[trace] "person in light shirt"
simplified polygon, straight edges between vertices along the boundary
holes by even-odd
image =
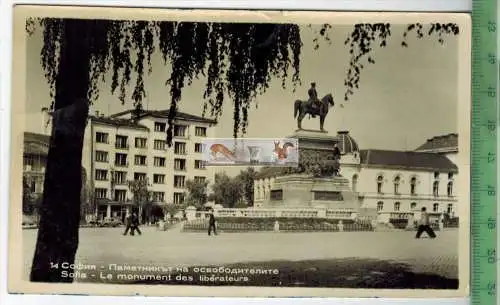
[[[421,211],[421,215],[417,231],[416,238],[419,239],[424,231],[425,232],[429,235],[430,238],[434,238],[437,236],[436,235],[433,229],[431,228],[429,220],[429,216],[427,212],[425,207],[422,207]]]

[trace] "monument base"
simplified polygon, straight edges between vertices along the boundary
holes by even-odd
[[[330,177],[318,178],[307,175],[298,175],[291,175],[276,177],[270,191],[270,195],[263,203],[263,208],[315,208],[336,209],[340,210],[347,209],[355,211],[359,209],[355,195],[350,188],[348,179],[341,177]]]

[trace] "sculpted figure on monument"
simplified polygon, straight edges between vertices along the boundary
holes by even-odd
[[[320,101],[319,101],[317,92],[316,87],[316,83],[312,81],[310,89],[308,90],[309,100],[309,104],[311,105],[311,109],[319,110],[320,106]],[[314,113],[311,113],[312,118],[314,118],[316,117],[316,113],[312,112]]]
[[[326,94],[323,98],[319,99],[317,94],[315,82],[311,83],[311,87],[308,91],[309,99],[306,101],[296,100],[294,104],[294,118],[297,118],[298,129],[302,129],[301,124],[304,117],[309,114],[314,118],[319,115],[320,121],[320,130],[324,132],[324,122],[327,115],[330,107],[334,106],[334,102],[333,97],[331,93]]]

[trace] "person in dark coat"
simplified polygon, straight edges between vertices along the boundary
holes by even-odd
[[[435,232],[434,231],[431,227],[429,221],[429,216],[427,212],[425,207],[422,207],[421,212],[421,216],[419,224],[417,231],[416,238],[419,239],[423,232],[426,232],[429,236],[431,238],[435,238],[436,236]]]
[[[134,213],[133,212],[131,221],[132,223],[131,227],[132,225],[131,235],[134,235],[134,231],[138,231],[136,232],[140,235],[142,235],[142,233],[139,228],[139,219],[136,213]]]
[[[210,236],[213,229],[214,236],[215,235],[217,235],[216,230],[215,222],[216,224],[215,217],[213,211],[214,210],[211,210],[209,216],[209,220],[208,235]]]
[[[130,230],[130,235],[134,235],[132,227],[132,215],[128,215],[125,220],[125,222],[126,228],[124,234],[123,232],[124,237]]]

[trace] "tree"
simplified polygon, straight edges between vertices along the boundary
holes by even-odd
[[[185,202],[189,205],[192,205],[199,209],[203,208],[206,203],[208,198],[207,193],[208,181],[192,180],[186,180],[186,187],[188,191],[188,196]]]
[[[214,183],[212,187],[213,191],[213,198],[216,204],[219,204],[227,208],[232,208],[236,207],[240,203],[243,198],[243,186],[240,180],[236,178],[230,178],[227,174],[223,173],[216,173],[215,176]]]
[[[257,172],[253,167],[249,167],[245,170],[242,170],[237,177],[243,186],[243,195],[246,201],[248,206],[253,206],[254,198],[254,180],[255,180],[257,176]]]
[[[133,199],[134,205],[138,210],[138,214],[139,218],[143,221],[149,221],[152,204],[152,193],[149,191],[148,186],[149,184],[147,179],[141,179],[139,180],[132,180],[128,182],[128,186],[130,191],[133,195]]]
[[[41,53],[42,66],[51,88],[53,127],[46,168],[40,224],[30,278],[37,282],[71,282],[72,278],[63,278],[57,268],[51,268],[51,264],[73,263],[78,245],[78,227],[80,216],[80,192],[82,184],[80,172],[84,132],[90,104],[98,99],[98,85],[106,73],[112,72],[111,91],[118,91],[120,100],[124,103],[128,98],[126,89],[134,77],[135,82],[131,97],[135,106],[139,108],[146,94],[144,87],[144,75],[152,70],[151,55],[157,50],[163,55],[164,63],[171,66],[171,74],[166,83],[170,88],[170,109],[166,134],[167,142],[171,146],[173,125],[183,88],[190,85],[194,78],[206,73],[207,81],[204,96],[205,100],[204,111],[210,110],[212,116],[219,117],[222,112],[225,92],[234,104],[234,119],[233,134],[245,133],[248,122],[248,110],[258,94],[265,92],[272,77],[281,79],[284,89],[291,68],[293,89],[300,81],[300,55],[302,43],[299,26],[295,24],[204,23],[69,19],[46,18],[34,19],[27,19],[26,29],[30,34],[40,25],[43,29],[44,43]],[[346,79],[346,101],[358,86],[364,58],[370,63],[375,63],[368,55],[376,43],[383,47],[391,35],[390,24],[357,24],[346,42],[350,46],[352,57]],[[437,32],[440,43],[444,34],[458,34],[458,25],[433,23],[429,25],[428,36]],[[420,39],[425,35],[422,24],[411,24],[407,32],[415,31]],[[332,26],[325,24],[317,34],[328,41],[328,32]]]
[[[169,214],[172,219],[180,210],[181,210],[185,208],[185,207],[186,206],[177,204],[169,203],[164,206],[164,210],[166,214]]]

